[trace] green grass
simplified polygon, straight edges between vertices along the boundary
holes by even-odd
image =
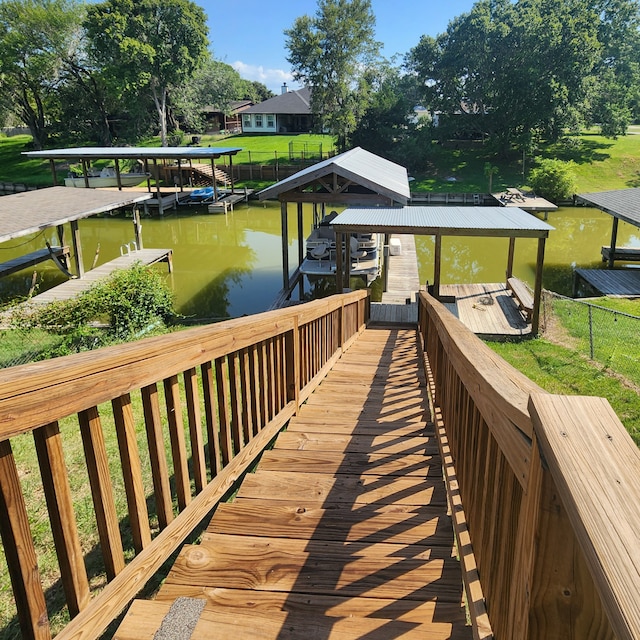
[[[550,393],[564,395],[577,395],[606,397],[636,444],[640,446],[640,395],[637,390],[625,384],[617,377],[604,368],[578,355],[575,350],[552,343],[542,338],[516,343],[488,343],[497,353],[515,367],[527,375],[531,380]]]
[[[574,162],[577,191],[584,192],[640,186],[640,135],[630,135],[611,140],[591,132],[587,132],[582,135],[553,145],[541,145],[532,156],[526,158],[526,169],[531,167],[536,157],[553,157]],[[468,192],[488,192],[488,178],[483,174],[486,161],[498,167],[499,171],[493,176],[493,192],[514,186],[527,187],[522,174],[522,157],[518,154],[506,159],[497,157],[491,153],[488,146],[478,142],[460,142],[434,146],[429,161],[422,171],[413,173],[415,180],[412,184],[413,191]],[[235,163],[273,164],[277,160],[285,163],[289,161],[289,143],[293,144],[296,160],[318,154],[321,144],[323,154],[333,148],[332,137],[313,134],[287,135],[249,135],[240,134],[229,136],[201,136],[200,145],[243,147],[243,151],[233,158]],[[52,184],[48,161],[30,160],[20,155],[22,150],[29,150],[30,136],[17,136],[12,138],[0,137],[0,181],[19,182],[41,186]],[[159,146],[158,137],[140,142],[146,146]],[[256,182],[256,186],[266,186],[268,182]]]

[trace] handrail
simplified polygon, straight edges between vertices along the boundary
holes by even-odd
[[[442,428],[452,469],[446,471],[454,478],[460,497],[454,520],[463,520],[473,550],[490,625],[495,638],[531,639],[640,638],[640,616],[636,601],[640,586],[640,556],[637,545],[640,517],[636,508],[640,475],[640,453],[604,398],[569,398],[547,394],[497,356],[431,296],[421,292],[419,302],[419,328],[426,356],[425,361],[437,430]],[[478,592],[466,585],[473,614]],[[488,637],[476,629],[476,637]]]
[[[24,434],[33,433],[42,483],[37,493],[44,493],[57,555],[59,574],[72,620],[56,638],[97,638],[163,563],[227,493],[318,384],[335,361],[367,325],[369,304],[367,291],[359,291],[287,308],[118,346],[4,370],[0,387],[0,530],[23,638],[51,638],[51,631],[25,499],[25,492],[10,441]],[[106,577],[109,583],[100,594],[92,598],[78,526],[62,434],[83,442],[82,466],[87,469]],[[128,517],[123,521],[117,508],[112,466],[105,440],[116,441]],[[152,470],[146,487],[142,467],[146,464]],[[157,519],[158,531],[151,530],[150,519]],[[127,552],[136,554],[129,563],[124,562]]]

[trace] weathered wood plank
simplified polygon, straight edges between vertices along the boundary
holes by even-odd
[[[49,640],[51,636],[46,605],[40,578],[36,553],[33,543],[19,477],[10,443],[6,441],[0,441],[0,476],[3,480],[0,484],[0,529],[7,565],[13,588],[13,593],[16,603],[21,630],[25,638],[37,640]]]
[[[436,479],[404,478],[385,478],[381,476],[368,476],[363,478],[343,475],[335,478],[318,474],[308,474],[281,472],[263,472],[259,470],[246,478],[238,493],[239,497],[258,498],[270,498],[276,495],[285,496],[289,499],[321,502],[326,505],[332,503],[369,504],[374,502],[389,504],[393,503],[418,505],[445,504],[445,494],[443,484]]]
[[[34,438],[52,532],[56,549],[67,604],[71,617],[75,616],[88,604],[90,595],[87,574],[78,532],[69,481],[63,452],[62,441],[57,421],[34,431]]]
[[[216,533],[335,541],[430,546],[447,546],[450,554],[453,543],[453,535],[450,518],[443,512],[440,506],[428,507],[395,504],[391,507],[384,505],[360,506],[356,511],[348,506],[320,507],[317,502],[292,502],[280,500],[261,500],[239,499],[232,503],[219,505],[207,529],[207,534]]]
[[[352,596],[460,602],[462,586],[456,560],[449,558],[431,558],[433,550],[409,557],[396,556],[403,545],[369,545],[358,554],[342,543],[314,543],[289,539],[259,538],[216,534],[202,544],[184,547],[166,580],[167,584],[184,583],[195,586],[210,587],[220,585],[231,588],[248,588],[273,591],[292,591]]]

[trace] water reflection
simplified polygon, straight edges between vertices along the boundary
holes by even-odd
[[[269,307],[282,285],[282,253],[279,203],[252,202],[250,206],[240,206],[226,215],[215,215],[193,208],[160,217],[142,219],[144,246],[173,249],[175,271],[168,278],[175,292],[178,311],[187,316],[201,318],[235,317],[262,311]],[[612,218],[596,210],[584,208],[565,208],[549,215],[548,221],[554,228],[547,242],[543,283],[546,288],[566,294],[571,294],[572,267],[600,267],[600,246],[609,244]],[[442,283],[481,282],[504,282],[509,239],[499,238],[448,238],[442,240]],[[98,264],[103,263],[120,255],[120,246],[133,240],[133,226],[130,218],[105,216],[79,221],[85,268],[90,269],[99,246]],[[530,239],[517,239],[514,274],[533,285],[538,241]],[[42,248],[45,238],[56,236],[52,229],[31,239],[20,239],[0,245],[0,262]],[[0,280],[0,300],[27,294],[31,283],[33,270],[27,270]],[[421,282],[433,281],[433,237],[416,237]],[[53,266],[46,263],[37,267],[39,288],[43,290],[64,281],[64,276]],[[290,271],[297,265],[297,226],[295,205],[290,205],[288,218]],[[618,245],[640,247],[640,234],[636,228],[621,221],[618,234]],[[312,295],[320,296],[334,291],[333,279],[312,285]],[[305,206],[305,238],[311,227],[311,206]],[[166,265],[158,265],[157,269],[165,274]]]

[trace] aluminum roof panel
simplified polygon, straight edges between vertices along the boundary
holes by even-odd
[[[490,235],[546,237],[553,227],[533,215],[518,208],[492,207],[456,207],[406,206],[404,207],[350,207],[340,214],[332,223],[336,229],[346,231],[360,229],[391,233],[398,232],[431,235]]]
[[[590,193],[578,194],[578,198],[591,205],[615,217],[623,220],[640,228],[640,188],[625,189]]]

